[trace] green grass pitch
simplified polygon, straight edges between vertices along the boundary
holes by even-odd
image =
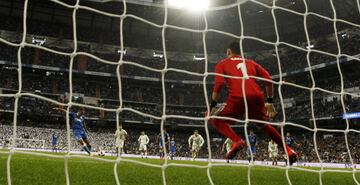
[[[16,153],[12,156],[11,165],[11,177],[13,185],[61,185],[66,184],[64,161],[63,159],[21,154]],[[111,185],[116,184],[113,171],[114,167],[114,163],[109,163],[92,159],[76,158],[69,158],[69,165],[70,183],[74,185]],[[125,161],[121,161],[118,166],[118,175],[121,185],[158,185],[162,184],[162,172],[161,168],[145,166]],[[165,171],[167,184],[172,185],[197,185],[210,184],[207,177],[207,169],[173,166],[168,166]],[[247,176],[248,171],[248,167],[232,166],[212,166],[210,171],[214,184],[219,185],[249,184]],[[251,185],[277,185],[288,184],[286,179],[285,170],[266,167],[255,166],[251,168]],[[319,185],[319,173],[301,171],[301,170],[292,169],[288,172],[293,185]],[[322,176],[323,185],[350,185],[355,184],[351,173],[325,172]],[[7,184],[6,168],[7,154],[0,154],[0,185]],[[154,164],[163,164],[165,160],[149,159],[138,159],[131,158],[127,159]],[[176,161],[168,161],[172,164],[192,164],[206,166],[206,162]],[[113,157],[107,157],[104,159],[116,159]],[[360,180],[360,173],[355,176]],[[320,170],[313,167],[312,170]]]

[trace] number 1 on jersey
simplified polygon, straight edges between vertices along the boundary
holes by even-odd
[[[244,79],[249,79],[249,76],[248,75],[246,66],[244,62],[237,64],[236,67],[239,71],[240,69],[243,75]]]

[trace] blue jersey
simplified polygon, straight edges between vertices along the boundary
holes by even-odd
[[[254,135],[248,135],[249,142],[251,147],[255,147],[257,142],[257,137],[254,133]]]
[[[54,134],[52,136],[52,144],[55,145],[57,144],[58,137]]]
[[[158,137],[159,137],[159,146],[162,147],[163,145],[162,135],[160,133]],[[170,136],[169,135],[167,132],[164,132],[164,135],[165,139],[164,137],[165,142],[167,142]]]
[[[286,136],[285,141],[285,142],[289,147],[293,147],[293,146],[295,142],[295,141],[294,137],[290,136]]]
[[[78,117],[77,115],[78,114],[74,112],[70,112],[69,115],[72,123],[72,127],[73,131],[84,131],[85,133],[84,122],[85,120],[83,116]]]
[[[170,151],[174,152],[176,149],[176,143],[173,139],[171,142],[170,140]]]

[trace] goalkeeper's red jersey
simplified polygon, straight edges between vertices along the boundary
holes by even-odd
[[[263,92],[255,79],[250,76],[255,76],[260,77],[271,80],[270,74],[261,66],[252,60],[244,59],[239,56],[235,56],[233,57],[224,59],[218,63],[215,67],[215,72],[218,73],[230,76],[242,77],[247,76],[251,77],[245,81],[245,90],[246,96],[263,96]],[[234,97],[243,97],[242,84],[244,80],[237,78],[239,79],[225,77],[217,75],[215,77],[215,83],[213,91],[216,93],[219,93],[222,87],[226,84],[228,89],[228,95]],[[265,85],[270,85],[271,83],[263,81]],[[245,68],[244,62],[247,66]]]

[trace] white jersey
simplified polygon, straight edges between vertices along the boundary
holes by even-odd
[[[273,158],[277,158],[278,154],[278,145],[276,143],[272,143],[270,140],[268,147],[269,157],[273,159]]]
[[[127,135],[127,134],[126,130],[122,129],[121,130],[119,129],[117,130],[116,131],[114,135],[116,139],[116,142],[124,141]]]
[[[270,141],[269,144],[268,151],[271,152],[277,152],[278,150],[277,144]]]
[[[278,150],[278,145],[276,143],[272,143],[271,140],[268,145],[268,151],[270,152],[274,152],[272,153],[276,152],[277,154]]]
[[[144,135],[140,135],[138,139],[138,142],[141,144],[145,144],[145,145],[149,143],[149,138],[146,134]]]
[[[196,146],[200,146],[200,147],[204,144],[204,140],[202,136],[201,136],[199,133],[196,137],[195,134],[194,134],[190,136],[188,140],[189,145]]]
[[[224,143],[226,148],[227,153],[229,150],[230,152],[230,150],[232,146],[232,144],[233,144],[231,139],[227,138]]]

